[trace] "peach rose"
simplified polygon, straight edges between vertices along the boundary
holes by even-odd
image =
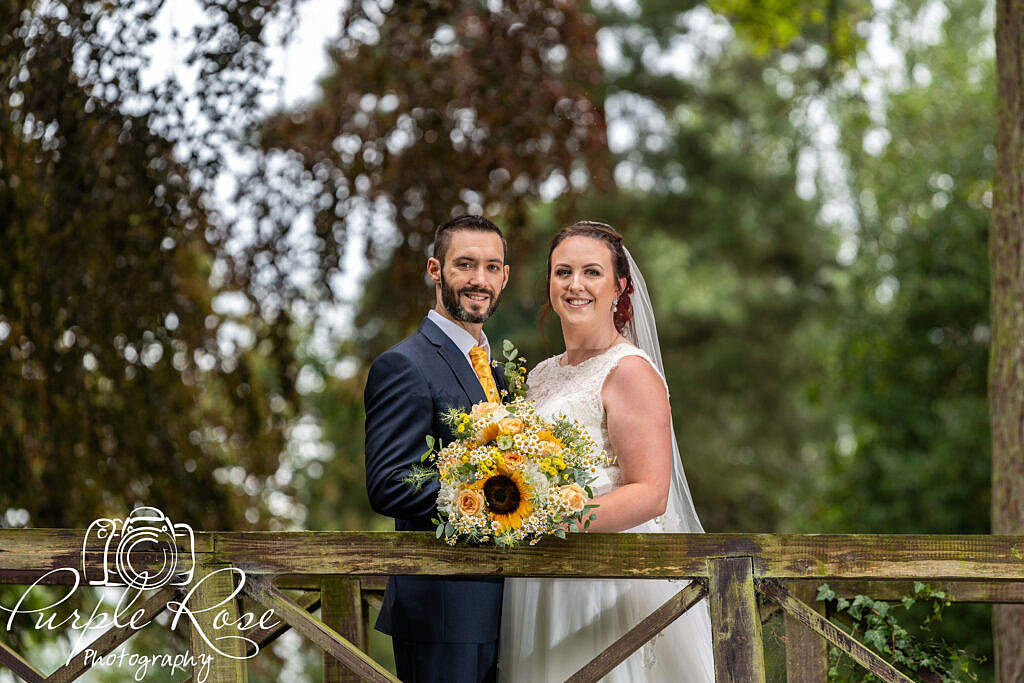
[[[497,424],[501,433],[513,435],[521,433],[524,428],[523,422],[519,418],[511,417],[500,420]]]
[[[511,467],[518,467],[522,465],[524,461],[524,459],[522,455],[516,451],[508,451],[503,454],[503,458],[506,464]]]
[[[556,457],[562,453],[562,447],[551,441],[545,441],[547,440],[538,442],[536,447],[538,456],[542,458],[547,457]]]
[[[581,512],[587,503],[588,498],[586,493],[580,485],[574,483],[572,484],[560,487],[560,493],[563,499],[572,512]]]
[[[471,408],[470,417],[474,420],[478,420],[485,419],[493,415],[499,411],[505,411],[504,406],[500,403],[488,401],[476,404]]]
[[[456,501],[456,506],[460,513],[467,516],[472,516],[480,513],[483,508],[485,500],[482,491],[475,489],[461,489],[458,494]]]

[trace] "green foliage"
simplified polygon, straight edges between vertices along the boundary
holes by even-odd
[[[708,7],[728,17],[742,37],[753,45],[759,54],[766,55],[772,51],[805,47],[810,44],[825,44],[833,59],[852,60],[864,46],[864,38],[856,31],[859,22],[869,19],[872,12],[872,3],[861,0],[842,2],[830,1],[808,2],[803,0],[709,0]]]
[[[515,345],[510,340],[504,339],[501,351],[506,360],[502,365],[506,382],[512,389],[511,393],[515,397],[525,397],[529,389],[526,379],[527,372],[526,363],[526,358],[520,355]]]
[[[972,664],[982,660],[937,638],[930,632],[932,625],[942,620],[944,609],[951,604],[944,592],[917,581],[912,595],[904,596],[895,607],[886,602],[876,601],[865,595],[858,595],[851,601],[837,596],[827,583],[818,587],[817,600],[827,604],[832,622],[882,656],[905,674],[920,679],[948,681],[974,681],[979,678],[972,670]],[[830,647],[829,681],[871,681],[880,680],[843,656],[838,648]],[[913,619],[909,612],[916,605],[926,608],[916,630],[905,626],[896,617],[893,611],[902,608],[905,612],[903,619]]]

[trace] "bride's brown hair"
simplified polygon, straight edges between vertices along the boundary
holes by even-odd
[[[571,237],[587,237],[604,242],[609,247],[616,282],[625,277],[626,285],[619,294],[614,315],[614,324],[620,334],[632,322],[633,312],[630,297],[634,290],[627,256],[624,248],[622,235],[609,225],[594,221],[580,221],[559,230],[551,240],[547,262],[546,294],[548,298],[541,320],[542,324],[551,310],[550,298],[551,257],[554,249],[563,241]]]

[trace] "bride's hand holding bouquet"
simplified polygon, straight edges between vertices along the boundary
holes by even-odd
[[[456,438],[436,451],[434,439],[427,437],[428,450],[421,459],[430,466],[414,468],[407,481],[416,488],[437,476],[441,485],[437,501],[438,517],[434,519],[437,537],[452,545],[460,541],[509,547],[525,541],[532,545],[548,534],[564,538],[567,531],[585,530],[594,517],[590,485],[598,466],[608,463],[608,458],[579,423],[560,415],[549,421],[535,414],[534,403],[520,395],[525,392],[522,367],[512,362],[518,352],[506,341],[505,354],[509,360],[506,375],[517,396],[511,403],[483,402],[475,404],[469,411],[451,410],[441,416]]]

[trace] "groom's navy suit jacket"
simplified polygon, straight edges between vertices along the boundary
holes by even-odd
[[[378,513],[395,518],[396,531],[433,531],[439,485],[436,479],[416,492],[403,480],[426,449],[425,436],[430,434],[445,445],[454,439],[451,430],[439,418],[447,408],[468,409],[472,404],[488,400],[470,363],[450,338],[434,322],[425,318],[418,331],[378,357],[370,368],[364,394],[366,481],[371,507]],[[503,583],[501,578],[446,578],[423,576],[390,577],[376,629],[404,640],[421,642],[482,643],[496,641],[499,633]],[[499,390],[507,388],[502,373],[493,373]]]

